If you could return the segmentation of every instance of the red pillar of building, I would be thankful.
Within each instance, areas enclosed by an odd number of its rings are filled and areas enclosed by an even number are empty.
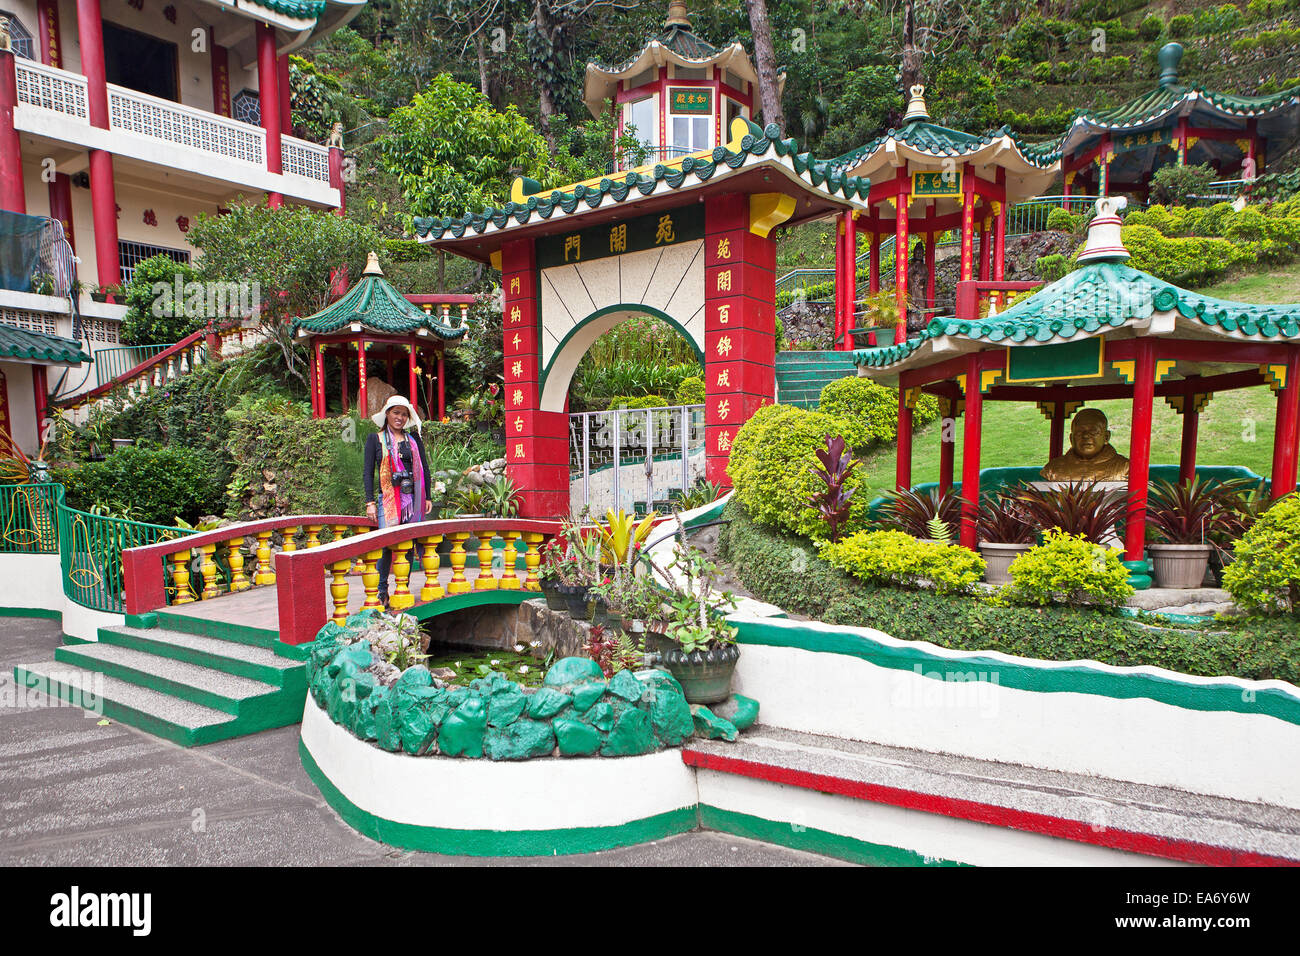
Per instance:
[[[964,281],[972,280],[973,276],[974,209],[975,197],[974,189],[975,183],[973,174],[968,166],[964,166],[962,180],[962,201],[960,278]]]
[[[913,410],[907,396],[907,389],[900,387],[899,392],[897,432],[896,473],[896,489],[900,491],[911,488],[911,471],[913,444],[912,440],[913,424]]]
[[[413,341],[408,348],[408,363],[409,397],[414,409],[418,399],[417,366],[418,358],[417,354],[418,346]],[[424,411],[427,418],[429,410],[427,406]],[[416,410],[418,415],[418,407]]]
[[[1277,391],[1277,408],[1271,478],[1271,495],[1274,500],[1296,491],[1297,477],[1297,433],[1300,429],[1300,347],[1291,346],[1288,358],[1285,385]]]
[[[209,45],[211,52],[211,63],[213,98],[213,113],[229,118],[232,114],[231,103],[228,51],[226,47],[215,43],[213,31],[209,29]]]
[[[20,140],[14,125],[14,109],[17,103],[17,89],[15,57],[12,51],[0,51],[0,209],[18,213],[26,213]]]
[[[437,352],[437,415],[439,422],[446,416],[445,405],[445,346],[440,345]]]
[[[60,221],[63,227],[65,237],[75,253],[76,248],[73,219],[71,196],[71,180],[68,175],[61,173],[56,173],[55,177],[48,185],[50,211],[51,217]]]
[[[265,131],[266,165],[268,171],[277,175],[282,173],[281,130],[281,100],[279,94],[278,71],[274,28],[264,23],[257,23],[256,30],[258,68],[259,102],[262,127]],[[283,204],[283,196],[277,192],[268,193],[268,205],[276,209]]]
[[[870,234],[869,255],[869,293],[877,293],[880,289],[880,249],[881,235],[873,227]]]
[[[364,418],[368,415],[367,372],[365,342],[364,337],[358,337],[358,378],[359,398],[358,407],[359,415]]]
[[[331,146],[328,153],[329,175],[330,188],[338,189],[339,203],[334,211],[336,215],[341,217],[345,215],[346,209],[346,188],[343,173],[343,166],[344,152],[342,148],[337,146]]]
[[[952,489],[954,474],[955,450],[956,441],[955,433],[951,433],[947,422],[940,422],[940,437],[941,443],[939,469],[939,489],[940,495],[946,494]]]
[[[289,60],[289,54],[277,57],[277,82],[280,101],[280,128],[283,135],[292,135],[293,130]]]
[[[1136,344],[1134,389],[1132,401],[1132,426],[1130,443],[1128,491],[1128,505],[1124,536],[1125,560],[1131,562],[1142,561],[1144,553],[1155,376],[1155,343],[1148,338],[1139,338]]]
[[[978,520],[980,485],[980,467],[982,416],[981,374],[979,352],[968,355],[965,377],[965,410],[963,440],[962,504],[961,515],[960,544],[973,551],[978,549]]]
[[[61,31],[57,0],[38,0],[37,9],[38,28],[40,47],[40,58],[42,63],[59,69],[63,69]]]
[[[92,216],[98,281],[101,286],[120,284],[121,276],[117,229],[117,208],[112,154],[93,148],[89,153],[89,170],[92,199]],[[78,30],[82,72],[86,79],[89,124],[102,129],[109,129],[110,123],[103,42],[100,0],[81,0],[77,4]]]
[[[909,181],[904,168],[898,171],[896,201],[895,262],[896,303],[898,312],[896,322],[894,340],[896,344],[904,342],[907,337],[907,301],[909,248],[908,225]]]
[[[992,257],[990,241],[991,237],[990,223],[987,217],[981,222],[980,237],[980,281],[989,281],[991,277],[991,265]]]
[[[850,330],[857,327],[856,307],[857,301],[856,271],[857,247],[856,212],[847,210],[844,214],[845,228],[845,250],[846,264],[845,277],[846,291],[845,295],[846,303],[843,350],[852,351],[856,343]]]
[[[729,488],[732,484],[726,470],[737,431],[760,407],[772,402],[775,395],[775,240],[751,233],[748,194],[734,193],[705,199],[705,408],[706,476],[709,481]]]
[[[37,436],[37,447],[40,448],[44,443],[45,423],[48,407],[48,395],[47,370],[45,365],[33,364],[32,370],[35,416]]]
[[[846,276],[846,222],[842,216],[836,221],[834,252],[834,308],[832,350],[842,350],[847,327],[845,316],[847,311],[846,300],[847,283]]]
[[[1053,401],[1050,422],[1049,449],[1049,460],[1053,460],[1061,456],[1064,452],[1064,439],[1066,415],[1065,410],[1065,403],[1061,401]]]

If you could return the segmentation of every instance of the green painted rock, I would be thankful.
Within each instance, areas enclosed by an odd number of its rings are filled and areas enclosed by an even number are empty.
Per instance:
[[[740,731],[744,731],[754,724],[757,719],[759,711],[759,702],[751,698],[738,694],[734,694],[725,701],[714,706],[713,711],[715,715],[729,721]]]
[[[681,694],[666,688],[656,689],[650,711],[651,722],[655,734],[662,743],[671,746],[679,745],[689,738],[694,731],[694,719],[689,705]]]
[[[378,681],[373,673],[367,671],[358,673],[355,679],[354,685],[356,697],[358,701],[362,700],[368,697],[378,685]]]
[[[374,662],[374,657],[369,648],[369,644],[366,640],[348,646],[342,651],[342,660],[352,662],[358,670],[363,670],[371,666]]]
[[[375,708],[374,714],[376,742],[381,749],[392,752],[400,749],[400,739],[398,733],[398,725],[393,713],[391,697],[386,696]]]
[[[606,683],[602,680],[598,682],[585,683],[573,689],[572,694],[575,709],[580,713],[584,713],[601,698],[607,689]]]
[[[483,743],[486,726],[487,708],[483,700],[476,698],[469,698],[442,722],[439,740],[439,748],[441,753],[451,756],[479,757],[483,756]]]
[[[347,629],[331,620],[326,623],[318,632],[314,640],[317,642],[326,641],[338,641],[341,637],[347,633]]]
[[[634,703],[641,699],[644,689],[642,683],[633,676],[631,672],[624,670],[617,673],[609,682],[608,689],[611,694],[629,702]]]
[[[369,610],[364,610],[353,614],[347,618],[345,626],[349,629],[367,628],[374,623],[373,616],[373,612]]]
[[[585,756],[594,754],[602,743],[602,735],[591,726],[571,718],[558,718],[552,721],[552,727],[562,756]]]
[[[436,740],[438,729],[429,714],[419,708],[412,708],[404,716],[399,729],[399,737],[403,749],[408,753],[415,755],[422,753]]]
[[[454,708],[459,706],[470,697],[470,693],[468,689],[462,686],[457,685],[447,688],[445,699],[449,706]]]
[[[313,644],[309,652],[307,663],[308,670],[314,673],[326,667],[341,650],[341,644],[336,640],[329,641],[318,641]]]
[[[528,699],[517,686],[512,685],[512,691],[493,694],[488,703],[488,725],[495,728],[504,728],[520,718],[524,711]]]
[[[529,717],[540,719],[549,719],[554,717],[572,702],[572,697],[551,688],[543,687],[527,698],[526,710]]]
[[[702,705],[691,705],[693,716],[695,733],[702,737],[712,739],[724,739],[728,741],[734,741],[739,733],[736,726],[729,721],[719,717],[706,707]]]
[[[358,705],[352,729],[354,734],[360,739],[370,741],[377,739],[376,715],[377,709],[381,703],[387,703],[388,689],[382,685],[377,687],[362,701]]]
[[[621,756],[645,754],[657,749],[658,743],[652,730],[650,718],[645,712],[634,708],[629,708],[620,715],[601,750],[602,756]]]
[[[403,688],[426,687],[432,686],[433,680],[431,672],[424,665],[414,665],[402,672],[394,686]]]
[[[487,734],[485,743],[486,755],[493,760],[520,760],[549,755],[556,746],[556,738],[549,723],[525,719],[517,720],[503,728],[490,728]]]
[[[587,721],[597,729],[607,733],[614,727],[616,716],[612,704],[603,701],[590,708],[586,715]]]
[[[557,661],[546,674],[543,680],[544,687],[560,687],[592,680],[603,680],[603,674],[599,666],[589,658],[579,657],[567,657]]]
[[[667,671],[660,669],[648,669],[635,672],[634,676],[643,683],[657,690],[662,688],[670,690],[675,693],[684,696],[684,691],[679,682]]]

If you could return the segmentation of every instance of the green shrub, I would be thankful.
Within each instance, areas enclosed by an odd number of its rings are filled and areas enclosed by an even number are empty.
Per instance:
[[[1063,208],[1056,208],[1049,213],[1046,223],[1046,229],[1072,233],[1076,232],[1082,223],[1082,216],[1074,214]]]
[[[1217,623],[1212,630],[1155,627],[1097,609],[1050,606],[1009,606],[972,596],[953,596],[878,586],[858,581],[821,559],[804,540],[757,526],[733,498],[722,515],[728,522],[719,538],[720,553],[736,580],[760,599],[828,623],[875,628],[899,640],[924,641],[950,649],[972,651],[990,650],[1023,657],[1060,661],[1093,660],[1117,666],[1155,665],[1179,673],[1207,676],[1228,675],[1257,680],[1278,679],[1300,685],[1300,634],[1290,618],[1253,618]]]
[[[1107,58],[1105,62],[1107,74],[1113,79],[1121,77],[1127,74],[1130,68],[1130,58],[1121,54]]]
[[[125,512],[143,522],[172,526],[177,517],[192,522],[202,515],[218,511],[221,498],[221,489],[214,479],[214,471],[205,456],[180,448],[146,448],[129,446],[115,451],[105,459],[61,471],[57,477],[65,484],[70,505],[84,511],[96,504],[115,512]]]
[[[680,405],[696,405],[704,403],[706,398],[706,386],[701,376],[690,376],[683,379],[676,392],[675,397],[676,403]]]
[[[1033,66],[1031,70],[1031,75],[1034,81],[1038,83],[1048,83],[1052,81],[1053,77],[1053,64],[1049,61],[1040,61]]]
[[[1131,254],[1130,265],[1166,281],[1187,287],[1195,287],[1205,285],[1220,277],[1236,264],[1252,258],[1251,252],[1226,239],[1198,237],[1182,238],[1166,237],[1150,226],[1126,226],[1122,230],[1122,240]]]
[[[829,415],[845,418],[859,425],[860,441],[855,441],[853,447],[862,448],[897,439],[898,392],[864,377],[847,376],[828,383],[820,393],[818,410]],[[918,427],[937,420],[939,412],[938,400],[933,396],[922,394],[913,410],[913,426]]]
[[[920,540],[900,531],[861,531],[836,543],[826,543],[821,547],[820,556],[831,564],[864,581],[910,588],[918,587],[921,579],[929,580],[936,591],[943,594],[963,593],[971,590],[984,573],[985,563],[980,556],[960,546]]]
[[[1224,571],[1223,584],[1240,608],[1249,613],[1275,614],[1281,612],[1300,614],[1300,495],[1293,493],[1275,502],[1255,523],[1235,545],[1235,559]]]
[[[125,303],[128,308],[121,330],[121,340],[124,345],[174,344],[204,326],[207,320],[207,313],[197,314],[195,308],[187,308],[184,294],[179,299],[174,293],[176,277],[180,277],[182,285],[195,279],[194,270],[187,264],[177,262],[165,255],[157,255],[139,262],[125,290]],[[155,286],[165,287],[167,291],[159,293]]]
[[[1152,197],[1158,202],[1166,205],[1187,206],[1189,201],[1195,197],[1206,193],[1210,184],[1218,177],[1213,167],[1203,164],[1191,166],[1171,164],[1163,166],[1154,173],[1151,179]]]
[[[1059,253],[1038,258],[1035,263],[1034,272],[1047,283],[1052,283],[1064,277],[1071,269],[1070,259]]]
[[[1165,27],[1163,19],[1157,14],[1151,14],[1142,20],[1138,28],[1138,34],[1140,38],[1147,41],[1151,41],[1157,39],[1163,34]]]
[[[1127,582],[1128,572],[1120,562],[1118,550],[1103,548],[1082,537],[1051,529],[1043,535],[1043,543],[1016,558],[1009,569],[1013,584],[1006,591],[1007,598],[1013,602],[1040,605],[1053,604],[1119,606],[1134,592]]]
[[[1168,31],[1170,36],[1176,38],[1184,38],[1190,34],[1194,25],[1194,17],[1190,15],[1182,14],[1175,16],[1168,21]]]
[[[843,436],[850,446],[860,446],[864,430],[849,419],[791,406],[772,405],[762,407],[741,427],[733,442],[728,470],[737,497],[758,522],[811,538],[826,534],[826,526],[808,500],[823,484],[813,473],[816,449],[824,448],[826,434]],[[857,468],[845,486],[856,489],[849,520],[843,527],[844,534],[860,528],[866,523],[869,502],[862,490],[868,479],[863,469]]]
[[[611,398],[606,410],[627,409],[639,409],[664,407],[672,404],[661,395],[650,394],[641,396],[618,395]]]

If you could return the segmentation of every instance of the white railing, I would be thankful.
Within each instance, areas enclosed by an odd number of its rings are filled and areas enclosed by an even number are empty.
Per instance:
[[[329,151],[328,147],[287,136],[281,136],[282,171],[287,174],[292,174],[326,183],[330,182],[329,167]]]
[[[15,58],[17,89],[17,99],[19,103],[40,107],[84,120],[88,119],[86,79],[82,76],[22,58]]]
[[[265,134],[261,128],[163,99],[109,84],[108,88],[110,123],[112,128],[155,138],[261,167],[265,166]]]

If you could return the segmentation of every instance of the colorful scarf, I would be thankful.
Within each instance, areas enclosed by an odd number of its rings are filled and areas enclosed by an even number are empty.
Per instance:
[[[394,484],[394,476],[400,478],[404,473],[401,459],[392,445],[389,429],[385,428],[380,434],[382,454],[379,469],[379,477],[382,496],[382,508],[377,516],[380,528],[421,521],[424,516],[424,473],[420,454],[412,436],[408,434],[412,460],[413,494],[401,493]]]

